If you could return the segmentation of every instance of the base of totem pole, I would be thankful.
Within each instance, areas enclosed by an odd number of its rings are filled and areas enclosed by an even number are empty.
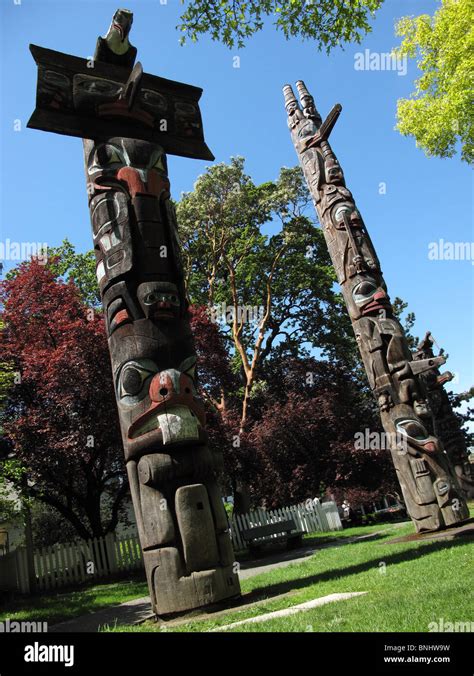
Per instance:
[[[167,625],[172,622],[187,621],[191,619],[205,617],[223,612],[227,612],[235,608],[240,608],[243,602],[243,594],[236,595],[215,603],[201,606],[191,609],[177,612],[158,615],[151,611],[150,615],[145,617],[143,621],[154,619],[160,624]]]
[[[429,540],[447,539],[451,540],[463,537],[464,538],[474,537],[474,519],[473,517],[459,526],[450,527],[445,530],[425,533],[417,533],[397,538],[384,542],[384,544],[396,544],[404,542],[414,542]]]

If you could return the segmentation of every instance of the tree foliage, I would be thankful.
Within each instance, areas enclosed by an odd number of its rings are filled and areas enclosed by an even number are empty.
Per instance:
[[[339,497],[350,491],[353,501],[357,493],[373,500],[396,489],[396,479],[388,450],[377,449],[357,449],[355,443],[355,434],[367,428],[372,432],[382,430],[373,402],[363,396],[357,382],[349,371],[333,363],[308,359],[273,360],[266,368],[267,387],[265,399],[262,403],[261,416],[249,433],[248,442],[255,450],[257,460],[254,476],[248,477],[253,493],[259,495],[267,507],[277,507],[337,492]]]
[[[211,321],[207,306],[190,306],[190,319],[198,361],[198,379],[200,394],[208,402],[209,406],[217,411],[224,412],[228,407],[229,403],[234,402],[239,386],[238,379],[232,370],[225,338],[218,329],[218,325]]]
[[[1,413],[4,405],[8,396],[9,391],[13,385],[14,381],[14,372],[12,364],[6,361],[1,360],[0,363],[0,433],[1,431]],[[4,323],[0,318],[0,333],[4,328]]]
[[[300,168],[283,168],[277,180],[257,185],[245,174],[243,158],[235,158],[228,164],[216,164],[198,179],[193,192],[185,194],[177,206],[193,332],[196,344],[200,392],[207,402],[209,443],[224,453],[229,492],[244,484],[250,487],[254,502],[272,506],[321,494],[321,490],[344,491],[374,498],[392,486],[386,451],[355,451],[354,432],[366,427],[377,430],[378,418],[360,363],[350,322],[340,293],[321,230],[316,225],[306,185]],[[94,258],[92,254],[77,254],[67,240],[53,252],[46,268],[34,262],[22,265],[2,287],[6,326],[1,335],[5,357],[21,378],[6,401],[10,420],[6,432],[28,474],[30,493],[60,512],[83,538],[113,529],[125,490],[122,450],[116,408],[102,316],[89,308],[97,304]],[[47,506],[36,519],[41,537],[46,541],[48,526],[59,528]],[[218,322],[211,311],[222,306],[235,309],[232,318]],[[255,320],[236,310],[249,307],[262,310]],[[320,362],[309,355],[315,347],[330,360]],[[94,437],[94,447],[87,446],[88,436]]]
[[[474,454],[474,406],[472,405],[474,397],[474,387],[471,387],[470,389],[464,392],[456,394],[452,392],[447,392],[454,412],[461,426],[461,431],[464,437],[466,444],[469,453]]]
[[[202,34],[209,34],[213,40],[219,41],[230,48],[243,47],[247,39],[261,30],[267,17],[273,17],[273,26],[288,39],[294,37],[314,41],[318,49],[323,49],[328,53],[335,47],[348,42],[360,43],[362,38],[371,30],[370,20],[382,4],[383,0],[297,0],[220,0],[214,3],[207,0],[191,0],[181,18],[181,22],[178,27],[184,35],[180,40],[183,44],[188,36],[192,41],[196,41]]]
[[[187,289],[192,302],[218,312],[223,306],[229,313],[222,313],[220,327],[233,349],[233,362],[241,381],[242,395],[241,430],[248,420],[251,396],[262,364],[276,349],[296,355],[306,353],[309,346],[317,346],[331,356],[347,351],[348,346],[355,345],[347,314],[342,311],[342,298],[334,289],[335,276],[322,232],[305,213],[310,203],[310,198],[301,168],[282,168],[277,181],[257,185],[245,174],[243,158],[233,158],[230,164],[223,163],[212,166],[197,181],[193,192],[185,194],[177,206],[178,219],[187,275]],[[337,325],[339,334],[333,333]]]
[[[19,266],[15,275],[1,284],[0,299],[4,305],[4,328],[0,335],[2,354],[20,375],[19,382],[10,390],[5,410],[4,433],[11,443],[18,463],[27,473],[26,477],[8,477],[24,492],[53,507],[72,524],[80,537],[87,538],[103,535],[115,528],[127,489],[118,420],[103,318],[85,306],[78,290],[72,281],[65,283],[50,269],[34,260]]]
[[[332,362],[292,356],[276,349],[262,366],[258,383],[252,394],[252,413],[246,431],[240,432],[239,393],[230,368],[230,358],[217,325],[211,321],[206,307],[192,309],[192,324],[200,366],[201,391],[208,404],[208,430],[211,446],[224,454],[226,492],[238,495],[237,487],[246,486],[253,505],[264,504],[267,508],[278,507],[328,493],[342,499],[350,495],[351,505],[374,500],[383,495],[396,492],[397,484],[388,451],[379,449],[356,449],[354,434],[368,428],[371,432],[382,431],[373,398],[367,395],[367,389],[361,388],[357,378],[348,368]],[[218,399],[221,382],[226,383],[225,405]],[[206,396],[209,383],[214,397]]]
[[[398,297],[395,297],[392,304],[394,314],[402,324],[408,344],[411,350],[415,350],[419,343],[419,338],[411,333],[416,321],[416,315],[412,312],[406,312],[409,304]]]
[[[0,457],[7,455],[10,447],[10,445],[3,433],[3,426],[5,414],[5,408],[9,393],[14,384],[15,376],[13,365],[10,361],[0,360]],[[2,319],[0,319],[0,334],[4,328],[4,323]]]
[[[55,276],[67,281],[73,282],[79,291],[80,297],[85,304],[99,311],[101,310],[101,300],[96,275],[96,264],[95,255],[93,249],[84,253],[76,252],[74,245],[66,238],[59,247],[48,247],[46,266]],[[14,279],[19,273],[20,267],[12,268],[7,274],[5,279],[9,280]]]
[[[59,247],[51,248],[48,251],[48,266],[55,275],[74,282],[79,291],[84,302],[89,306],[101,310],[101,303],[100,294],[97,282],[96,271],[96,260],[93,250],[82,253],[76,252],[74,247],[70,241],[66,238]]]
[[[11,494],[4,490],[5,485],[0,476],[0,526],[7,522],[15,520],[18,518],[20,511],[18,504],[18,500],[11,496]]]
[[[32,505],[31,512],[31,522],[32,534],[35,548],[52,546],[61,543],[68,543],[77,540],[77,532],[69,520],[65,518],[55,509],[41,501],[35,500]]]
[[[423,75],[416,81],[416,89],[409,99],[399,99],[397,112],[398,122],[397,128],[404,135],[413,136],[417,144],[428,156],[451,157],[455,155],[457,142],[461,143],[461,159],[469,163],[474,162],[474,133],[472,111],[472,74],[474,70],[474,45],[473,0],[442,0],[440,8],[431,16],[425,14],[415,17],[404,17],[398,23],[396,29],[397,35],[403,38],[400,46],[395,50],[398,56],[418,57],[418,66]]]

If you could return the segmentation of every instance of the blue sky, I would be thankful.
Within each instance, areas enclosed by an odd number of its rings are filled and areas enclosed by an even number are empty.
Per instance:
[[[281,87],[302,78],[314,96],[323,118],[337,101],[344,109],[330,140],[378,251],[391,297],[401,296],[417,316],[416,333],[420,335],[428,328],[450,355],[449,369],[459,375],[452,389],[462,392],[474,383],[472,354],[473,328],[472,261],[428,260],[429,242],[472,242],[472,172],[458,159],[427,159],[411,138],[402,137],[394,130],[397,99],[411,94],[418,73],[415,62],[409,62],[405,77],[394,71],[361,71],[354,68],[356,52],[388,52],[398,43],[393,31],[396,19],[406,14],[432,13],[438,3],[422,0],[387,0],[373,23],[373,31],[361,45],[349,45],[327,57],[308,42],[287,41],[270,26],[253,38],[243,50],[230,50],[207,38],[181,48],[176,27],[182,6],[179,0],[127,0],[124,5],[135,14],[131,38],[146,72],[204,87],[201,105],[207,142],[218,161],[228,161],[231,156],[244,155],[247,171],[257,183],[277,178],[280,167],[296,165],[296,158],[287,129]],[[82,252],[92,247],[80,139],[25,129],[35,103],[36,67],[27,47],[31,43],[83,57],[92,56],[97,36],[106,32],[119,0],[20,0],[1,1],[1,202],[0,241],[43,242],[55,247],[67,236]],[[208,163],[169,156],[169,168],[174,198],[191,188]],[[381,182],[386,183],[386,194],[378,193]],[[15,120],[21,120],[21,131],[14,131]],[[234,68],[235,56],[240,56],[240,68]],[[6,261],[5,270],[16,264]]]

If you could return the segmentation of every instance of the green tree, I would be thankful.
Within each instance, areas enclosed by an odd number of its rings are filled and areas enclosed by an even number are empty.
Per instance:
[[[382,4],[383,0],[223,0],[216,2],[205,0],[191,0],[181,19],[178,29],[184,34],[180,42],[184,43],[187,37],[196,42],[202,34],[209,33],[213,40],[219,41],[230,48],[243,47],[246,40],[262,29],[266,17],[272,17],[274,27],[283,33],[286,39],[293,37],[314,41],[319,50],[323,49],[328,53],[335,47],[348,42],[360,43],[363,36],[371,31],[370,20]]]
[[[474,420],[474,407],[471,402],[474,398],[474,385],[468,390],[458,394],[452,392],[448,392],[448,395],[455,414],[462,426],[461,430],[464,436],[469,454],[474,455],[474,430],[473,426]]]
[[[80,293],[82,298],[87,305],[98,310],[102,308],[99,290],[96,275],[96,264],[94,252],[91,250],[84,253],[77,253],[73,245],[68,239],[64,239],[61,245],[58,247],[48,249],[48,266],[55,275],[74,282]]]
[[[66,238],[59,247],[49,247],[47,262],[45,267],[51,271],[55,277],[59,277],[66,281],[72,281],[77,288],[84,303],[88,306],[98,311],[102,310],[100,295],[96,275],[96,261],[93,249],[84,253],[76,252],[74,245]],[[12,280],[20,273],[20,266],[10,270],[6,275],[6,280]]]
[[[31,524],[34,544],[35,548],[51,546],[60,543],[66,543],[74,541],[78,539],[77,533],[72,524],[55,509],[49,505],[41,502],[40,500],[32,500],[31,511]]]
[[[10,362],[0,361],[0,416],[6,400],[7,398],[9,389],[11,388],[14,382],[14,373],[13,366]],[[4,323],[0,318],[0,333],[4,328]],[[1,417],[0,419],[0,434],[1,432]]]
[[[187,287],[192,303],[206,305],[215,312],[223,306],[221,326],[233,349],[235,365],[242,377],[242,400],[241,432],[247,422],[252,392],[256,386],[261,365],[276,348],[296,356],[305,352],[314,345],[334,356],[334,344],[341,344],[350,333],[350,322],[346,319],[344,330],[336,339],[328,328],[328,316],[338,326],[335,316],[343,317],[340,295],[333,290],[335,276],[321,230],[304,214],[311,200],[300,168],[283,168],[276,182],[268,182],[258,186],[244,173],[244,158],[233,158],[229,165],[223,163],[212,166],[197,181],[193,192],[185,194],[176,208],[187,271]],[[264,234],[264,230],[276,230],[275,234]],[[339,319],[341,329],[344,320]]]
[[[474,70],[474,45],[473,0],[442,0],[440,8],[431,16],[425,14],[415,17],[404,17],[397,23],[396,34],[404,39],[394,53],[401,57],[418,57],[418,66],[423,75],[415,82],[416,89],[409,99],[399,99],[397,113],[398,121],[397,128],[401,134],[414,137],[417,146],[423,149],[428,156],[451,157],[455,155],[457,142],[461,143],[461,159],[469,163],[474,161],[472,102],[472,74]]]
[[[410,349],[414,351],[419,343],[419,338],[411,333],[416,322],[416,318],[414,312],[406,312],[409,304],[398,297],[395,297],[392,304],[394,314],[402,324]]]
[[[20,520],[24,523],[31,501],[23,492],[21,488],[26,479],[26,471],[19,461],[14,458],[5,458],[0,456],[0,524],[7,522]]]
[[[19,511],[16,499],[8,496],[4,490],[1,477],[0,478],[0,526],[6,522],[8,522],[17,518]]]

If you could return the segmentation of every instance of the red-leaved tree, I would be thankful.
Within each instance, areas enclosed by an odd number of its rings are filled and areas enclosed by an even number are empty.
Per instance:
[[[208,404],[208,431],[211,443],[223,452],[228,485],[236,497],[240,485],[249,486],[252,503],[272,508],[294,503],[326,493],[334,496],[340,502],[347,497],[353,506],[372,501],[396,491],[397,483],[388,451],[378,448],[358,449],[354,436],[366,428],[371,432],[382,431],[370,392],[364,391],[356,377],[345,368],[328,361],[279,356],[268,362],[260,372],[261,386],[253,399],[248,431],[239,434],[239,407],[238,390],[241,385],[231,368],[231,360],[224,338],[204,307],[192,307],[191,320],[198,355],[201,391]]]
[[[259,419],[254,422],[247,441],[254,450],[258,461],[255,475],[251,481],[252,491],[269,508],[300,502],[308,498],[331,494],[341,501],[343,497],[351,496],[353,506],[368,499],[374,500],[394,490],[396,482],[388,451],[379,449],[358,449],[355,443],[355,434],[367,428],[371,431],[381,430],[371,402],[360,392],[356,381],[350,373],[333,363],[309,359],[284,359],[268,369],[265,400],[261,408]]]
[[[49,269],[33,259],[20,265],[14,277],[1,283],[0,290],[4,328],[0,335],[1,360],[11,364],[17,376],[8,396],[4,434],[11,443],[16,457],[26,470],[27,484],[21,485],[32,496],[53,507],[72,524],[80,538],[99,537],[115,529],[127,490],[120,432],[103,318],[84,304],[74,283],[64,283]]]

